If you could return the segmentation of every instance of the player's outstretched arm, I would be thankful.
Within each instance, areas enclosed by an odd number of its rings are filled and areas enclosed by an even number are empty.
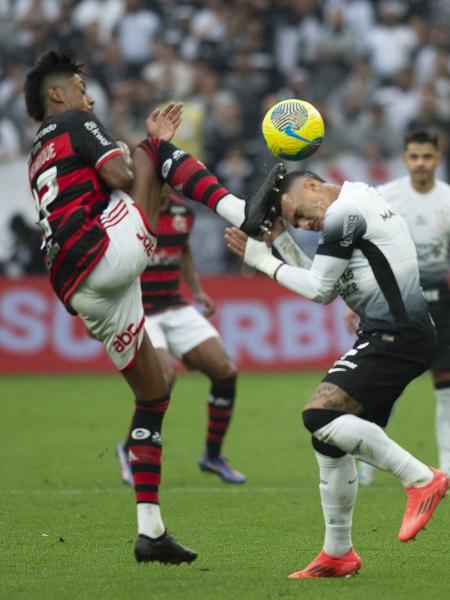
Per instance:
[[[337,295],[338,291],[337,284],[348,263],[348,260],[322,255],[316,255],[310,269],[291,266],[273,256],[271,250],[265,243],[247,237],[245,233],[236,228],[226,228],[225,239],[229,249],[248,265],[266,274],[288,289],[318,303],[330,303]]]

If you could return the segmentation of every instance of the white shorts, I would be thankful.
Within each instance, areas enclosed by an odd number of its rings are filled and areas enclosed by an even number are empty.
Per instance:
[[[93,336],[103,343],[110,357],[119,370],[125,370],[133,366],[144,334],[144,315],[139,275],[148,265],[156,245],[156,237],[150,230],[140,210],[127,194],[120,191],[113,191],[108,206],[102,214],[101,221],[109,238],[109,244],[105,253],[93,270],[82,282],[70,299],[70,303]]]
[[[180,360],[185,354],[200,344],[208,339],[219,336],[218,332],[212,324],[192,306],[186,306],[184,307],[169,309],[151,316],[146,316],[145,321],[145,328],[154,347],[166,349],[170,355]]]

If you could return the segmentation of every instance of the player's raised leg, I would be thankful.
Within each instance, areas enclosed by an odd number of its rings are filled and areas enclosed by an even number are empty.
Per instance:
[[[232,195],[198,159],[178,148],[169,142],[155,137],[149,137],[138,146],[133,156],[136,175],[132,196],[140,204],[149,216],[151,224],[154,225],[151,214],[154,214],[155,198],[159,195],[158,182],[165,182],[188,198],[203,204],[236,226],[241,228],[250,235],[260,235],[260,227],[268,217],[273,204],[273,194],[285,173],[284,165],[280,162],[272,168],[263,184],[249,202]],[[154,183],[149,187],[149,181]]]
[[[378,468],[391,472],[404,485],[407,495],[407,504],[399,535],[400,541],[409,541],[426,525],[449,486],[449,480],[447,475],[424,464],[388,437],[380,426],[352,414],[346,414],[341,411],[318,408],[324,398],[328,397],[327,405],[330,406],[330,393],[334,398],[334,405],[345,406],[354,402],[345,392],[332,384],[324,382],[320,385],[316,397],[306,408],[303,414],[304,424],[313,434],[314,438],[320,442],[334,446],[345,452],[372,464]]]

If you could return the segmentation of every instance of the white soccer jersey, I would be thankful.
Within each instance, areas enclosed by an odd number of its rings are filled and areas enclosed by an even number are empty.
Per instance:
[[[398,215],[377,190],[363,183],[345,182],[338,197],[326,211],[323,228],[315,257],[309,270],[285,265],[280,268],[277,275],[277,281],[286,287],[310,299],[321,302],[330,302],[337,294],[341,295],[347,304],[360,316],[362,329],[366,331],[389,331],[401,333],[403,339],[419,339],[424,333],[429,334],[433,330],[424,298],[420,288],[418,266],[415,246],[404,219]]]
[[[407,223],[413,239],[416,245],[421,284],[425,288],[436,287],[447,284],[449,255],[450,229],[450,186],[442,181],[437,181],[433,189],[426,193],[418,193],[412,186],[409,177],[402,177],[377,188],[395,210],[404,218]]]

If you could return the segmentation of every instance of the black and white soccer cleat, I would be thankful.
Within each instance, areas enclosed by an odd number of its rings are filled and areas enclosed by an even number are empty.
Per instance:
[[[263,183],[257,191],[246,201],[245,210],[245,218],[240,228],[248,235],[252,237],[260,237],[270,223],[273,216],[273,209],[278,198],[280,184],[286,173],[286,169],[283,163],[277,163],[271,170]]]
[[[153,539],[140,533],[136,539],[134,552],[137,562],[158,562],[166,564],[180,564],[184,562],[191,563],[197,558],[197,552],[183,546],[166,531],[160,538]]]

